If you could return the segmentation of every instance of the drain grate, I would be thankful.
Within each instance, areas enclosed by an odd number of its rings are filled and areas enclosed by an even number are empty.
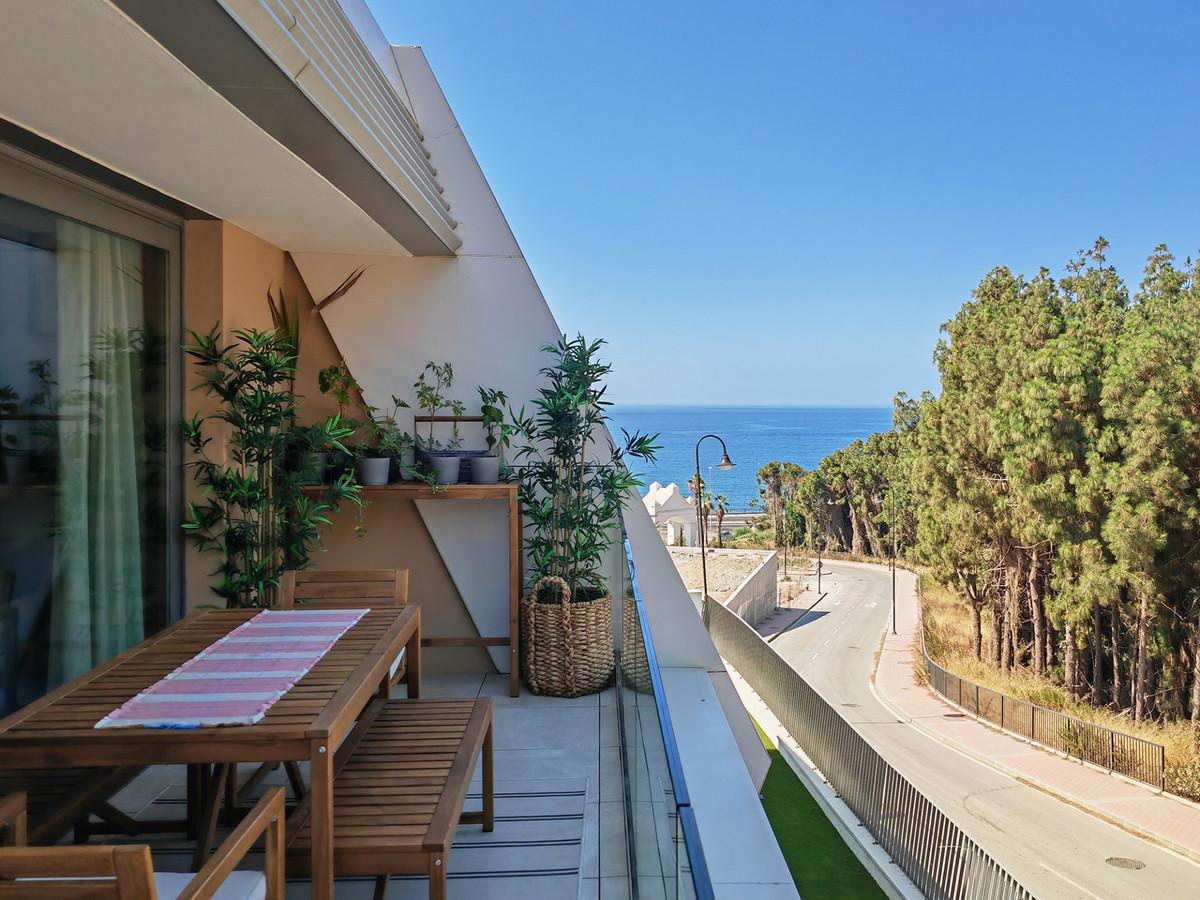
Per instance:
[[[840,704],[844,707],[851,708],[859,708],[861,704],[847,702]]]
[[[947,713],[943,714],[945,718],[964,718],[966,714],[962,713]]]
[[[1132,870],[1140,870],[1145,868],[1145,863],[1139,860],[1122,857],[1110,857],[1106,859],[1106,863],[1116,868]]]

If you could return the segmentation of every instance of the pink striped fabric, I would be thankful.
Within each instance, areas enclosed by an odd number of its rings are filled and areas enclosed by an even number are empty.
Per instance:
[[[272,705],[291,689],[368,610],[364,609],[333,610],[267,610],[256,615],[99,721],[95,728],[135,727],[186,728],[226,725],[253,724],[261,720]]]

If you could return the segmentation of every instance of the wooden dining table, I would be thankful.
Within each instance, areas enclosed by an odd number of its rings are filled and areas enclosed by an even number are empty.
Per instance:
[[[309,788],[312,823],[311,878],[313,899],[330,900],[333,896],[333,754],[373,696],[388,692],[390,666],[403,650],[406,654],[408,696],[420,696],[420,611],[416,605],[401,608],[373,608],[348,630],[300,681],[277,701],[257,724],[191,728],[95,728],[96,722],[259,612],[255,610],[211,610],[192,615],[0,721],[0,769],[177,764],[223,767],[240,763],[293,763],[306,760],[311,767]],[[210,790],[198,841],[210,842],[221,790]]]

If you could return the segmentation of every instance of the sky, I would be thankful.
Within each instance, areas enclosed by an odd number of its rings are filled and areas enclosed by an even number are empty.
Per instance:
[[[1200,121],[1195,111],[1200,61],[1196,43],[1200,5],[1135,3],[583,2],[579,0],[368,0],[391,42],[422,45],[563,331],[609,340],[610,397],[620,403],[889,405],[896,391],[937,390],[931,354],[939,332],[990,268],[1001,264],[1032,275],[1043,264],[1059,275],[1067,259],[1102,235],[1111,242],[1110,260],[1133,286],[1152,247],[1165,242],[1182,258],[1200,251]]]

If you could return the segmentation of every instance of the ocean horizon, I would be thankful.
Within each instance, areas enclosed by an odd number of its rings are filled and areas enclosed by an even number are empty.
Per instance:
[[[736,468],[725,472],[714,468],[720,459],[720,443],[708,439],[700,448],[701,475],[713,491],[728,498],[731,511],[749,511],[751,501],[758,498],[756,471],[770,461],[792,462],[810,470],[830,453],[872,433],[891,429],[893,411],[890,406],[737,406],[715,405],[704,406],[619,404],[608,410],[615,437],[619,439],[621,429],[659,434],[660,451],[654,464],[631,460],[631,468],[645,484],[676,482],[686,496],[688,479],[695,470],[695,443],[702,435],[713,432],[724,439]]]

